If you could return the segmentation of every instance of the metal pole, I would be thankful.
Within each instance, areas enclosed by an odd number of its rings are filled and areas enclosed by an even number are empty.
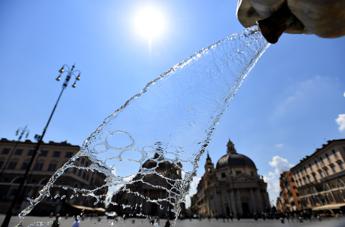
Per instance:
[[[74,71],[75,66],[73,65],[69,71],[62,86],[62,88],[57,100],[56,101],[51,113],[45,126],[42,133],[39,138],[33,153],[23,176],[20,181],[20,183],[16,193],[16,195],[9,208],[7,211],[6,216],[2,223],[1,227],[8,227],[12,214],[13,209],[20,201],[22,197],[21,195],[24,194],[23,189],[29,173],[32,166],[40,148],[41,144],[43,143],[43,139],[57,107],[64,91],[67,87],[70,80],[74,72],[73,69]],[[76,87],[76,81],[80,80],[80,71],[72,87]],[[58,78],[59,78],[64,71],[64,67],[63,67],[59,70],[60,74]],[[61,79],[57,79],[58,81]]]
[[[16,204],[20,202],[21,195],[28,175],[34,161],[37,155],[41,145],[43,141],[43,139],[49,125],[54,114],[58,104],[64,91],[66,87],[64,86],[63,86],[56,102],[50,115],[48,120],[38,141],[35,148],[30,160],[30,161],[27,166],[25,172],[23,176],[20,180],[20,183],[16,193],[16,195],[9,208],[7,211],[6,216],[1,226],[2,227],[8,227],[12,215],[12,211]]]

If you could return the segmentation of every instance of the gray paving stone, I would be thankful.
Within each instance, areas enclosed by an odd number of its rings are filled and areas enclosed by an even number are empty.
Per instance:
[[[189,220],[178,221],[176,227],[345,227],[345,218],[336,218],[320,221],[306,221],[302,223],[299,223],[295,221],[286,222],[283,224],[278,220],[267,220],[265,221],[261,220],[257,221],[244,219],[239,221],[235,220],[233,222],[229,221],[229,222],[221,220],[210,220],[212,221],[204,220],[200,221],[196,220],[189,221]],[[95,218],[91,219],[87,218],[80,222],[80,227],[152,227],[147,220],[140,219],[136,219],[134,225],[131,219],[124,221],[126,222],[121,221],[117,222],[104,218],[100,222]],[[53,221],[53,219],[45,217],[27,217],[23,223],[25,227],[35,222],[40,221],[44,223]],[[66,219],[62,217],[60,220],[60,227],[71,227],[73,223],[73,218]],[[10,224],[11,227],[15,226],[18,222],[19,219],[17,217],[13,217]],[[51,225],[43,224],[45,225],[32,225],[32,227],[35,226],[47,227]],[[161,220],[161,227],[163,227],[165,222],[164,220]],[[4,216],[0,214],[0,221],[2,222]]]

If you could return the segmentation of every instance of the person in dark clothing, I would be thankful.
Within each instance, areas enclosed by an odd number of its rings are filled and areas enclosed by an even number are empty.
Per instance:
[[[59,221],[59,217],[60,216],[56,215],[55,220],[53,222],[51,227],[59,227],[60,225]]]
[[[171,225],[169,220],[169,218],[166,222],[164,227],[170,227]]]

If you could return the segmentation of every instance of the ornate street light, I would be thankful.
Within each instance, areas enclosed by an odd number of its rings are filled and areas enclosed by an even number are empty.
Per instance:
[[[1,178],[3,173],[6,169],[8,164],[18,145],[25,136],[25,139],[28,138],[29,134],[29,131],[26,125],[24,128],[18,128],[16,131],[16,136],[18,136],[18,138],[14,146],[11,150],[4,164],[0,170],[0,178]]]
[[[73,88],[75,88],[77,83],[80,79],[81,73],[80,71],[75,69],[75,64],[70,67],[68,65],[64,65],[58,70],[59,74],[56,78],[57,82],[61,80],[61,78],[65,77],[62,86],[62,88],[53,108],[46,124],[41,135],[37,135],[37,143],[33,153],[28,164],[24,174],[20,181],[20,183],[16,193],[16,195],[9,208],[6,214],[6,216],[2,223],[1,227],[8,227],[12,215],[12,211],[16,204],[21,203],[21,197],[24,186],[31,168],[40,148],[41,144],[43,143],[43,139],[45,135],[52,118],[59,103],[63,93],[68,86],[71,79],[74,77],[74,82],[72,85]]]

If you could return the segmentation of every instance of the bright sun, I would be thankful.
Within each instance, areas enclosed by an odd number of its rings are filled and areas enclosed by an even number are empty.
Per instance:
[[[156,39],[164,33],[166,28],[166,21],[164,16],[162,12],[158,8],[151,6],[147,6],[138,10],[135,15],[134,22],[135,30],[137,34],[151,43],[154,39]]]

